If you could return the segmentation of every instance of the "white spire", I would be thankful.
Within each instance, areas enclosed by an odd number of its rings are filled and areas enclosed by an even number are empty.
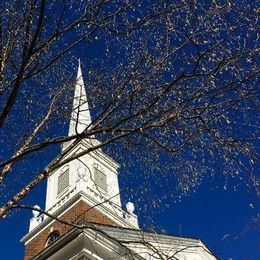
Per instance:
[[[79,59],[79,63],[77,75],[75,86],[75,90],[74,95],[73,104],[70,122],[69,131],[69,136],[70,136],[81,133],[92,123],[87,99],[84,83],[82,75],[80,60]]]

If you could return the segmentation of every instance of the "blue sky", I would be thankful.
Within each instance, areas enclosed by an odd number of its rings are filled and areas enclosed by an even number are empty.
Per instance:
[[[231,185],[224,189],[224,180],[216,177],[212,186],[212,179],[205,178],[200,186],[195,193],[191,192],[186,197],[182,197],[181,201],[174,202],[167,199],[162,201],[157,209],[147,207],[145,212],[141,210],[143,205],[138,205],[138,200],[143,195],[135,192],[132,199],[137,204],[137,211],[140,221],[140,226],[146,229],[153,224],[158,232],[163,230],[169,234],[194,237],[202,239],[209,248],[221,259],[236,260],[244,259],[255,260],[260,259],[260,241],[259,226],[260,219],[259,202],[252,190],[246,190],[245,185],[238,185],[235,192]],[[27,233],[30,219],[32,215],[30,211],[26,210],[22,210],[17,212],[13,212],[5,219],[0,221],[0,229],[1,233],[0,240],[1,255],[0,259],[22,259],[24,252],[24,245],[18,241]],[[95,69],[100,62],[107,46],[100,40],[93,38],[91,41],[78,47],[75,51],[75,57],[82,57],[85,80],[87,80],[87,72],[90,67]],[[42,168],[46,165],[46,161],[43,161],[41,156],[36,157],[31,160],[31,165],[22,165],[27,171],[21,171],[16,169],[12,170],[19,175],[14,181],[12,174],[7,182],[7,186],[3,190],[7,192],[1,198],[9,197],[13,192],[8,184],[16,185],[16,182],[27,182],[27,179],[31,179],[37,168]],[[23,203],[33,205],[38,204],[43,207],[45,203],[46,181],[31,192]],[[114,70],[112,62],[116,63],[122,61],[126,63],[132,61],[131,55],[126,59],[124,52],[113,55],[119,50],[115,44],[118,41],[114,39],[111,43],[111,55],[105,60],[110,66],[107,73]],[[12,152],[8,146],[8,142],[12,143],[12,139],[5,135],[2,141],[2,149],[5,156]],[[179,56],[180,60],[174,63],[174,72],[177,76],[181,65],[178,68],[178,62],[181,64],[186,64],[186,60],[181,56]],[[222,167],[220,159],[216,171],[216,176],[221,175],[220,171]],[[16,117],[20,111],[19,102],[13,112]],[[167,189],[175,190],[175,184],[168,182]],[[126,171],[131,174],[131,170],[121,167],[121,176]],[[12,133],[12,128],[18,129],[18,126],[12,123],[8,131]],[[247,133],[243,127],[236,130],[240,133]],[[142,174],[141,170],[136,170],[135,174],[137,177]],[[48,161],[51,160],[50,149],[47,152]],[[127,194],[122,194],[124,201],[128,201]],[[138,180],[133,180],[132,186],[133,190]],[[106,63],[100,65],[100,70],[106,67]],[[22,122],[19,121],[19,130],[22,130]],[[53,156],[57,150],[57,147],[51,151]],[[72,76],[77,70],[69,70]],[[76,61],[71,59],[69,67]],[[120,40],[117,45],[125,45]],[[191,53],[188,46],[188,50],[187,57]],[[151,41],[147,40],[149,48]],[[31,87],[27,90],[31,93]]]
[[[145,230],[151,227],[159,232],[165,232],[173,235],[199,238],[221,259],[233,260],[240,259],[258,260],[260,255],[259,214],[259,202],[251,188],[248,192],[243,185],[237,185],[237,190],[234,192],[232,184],[224,189],[224,183],[223,176],[212,180],[208,178],[204,178],[201,185],[195,193],[191,192],[186,196],[182,197],[181,201],[174,202],[167,199],[162,201],[157,209],[146,207],[146,211],[142,211],[142,206],[138,201],[143,195],[138,193],[134,187],[139,185],[142,179],[137,180],[142,173],[141,171],[135,170],[135,178],[131,184],[134,194],[132,197],[133,201],[136,205],[141,227]],[[5,219],[0,221],[1,236],[0,237],[1,259],[7,259],[14,260],[23,258],[24,251],[24,247],[20,240],[28,231],[29,221],[32,215],[30,210],[20,210],[22,211],[13,212]],[[37,188],[30,193],[23,203],[31,205],[39,204],[43,209],[45,202],[46,186],[46,182],[40,184]],[[41,160],[41,156],[34,158],[34,165],[27,165],[33,174],[34,167],[44,167],[45,163]],[[136,165],[132,165],[128,168],[120,167],[120,174],[122,178],[126,172],[131,174]],[[127,202],[129,194],[122,193],[123,201]],[[176,189],[174,184],[167,183],[167,189]],[[58,147],[49,149],[55,154]],[[216,176],[221,175],[216,169]],[[124,188],[124,185],[122,181],[120,186]],[[51,160],[51,156],[49,152],[49,160]],[[76,73],[76,66],[73,71]],[[165,203],[169,204],[166,208]],[[150,194],[156,196],[157,194]]]

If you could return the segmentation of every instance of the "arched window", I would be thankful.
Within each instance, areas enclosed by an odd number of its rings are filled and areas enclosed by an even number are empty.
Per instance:
[[[60,234],[59,231],[53,231],[48,237],[47,242],[47,246],[53,243],[60,238]]]

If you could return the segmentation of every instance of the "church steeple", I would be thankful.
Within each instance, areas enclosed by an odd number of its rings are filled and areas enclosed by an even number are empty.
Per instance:
[[[127,213],[122,207],[118,182],[118,170],[119,166],[114,160],[104,153],[101,149],[97,149],[91,152],[87,152],[96,143],[100,143],[97,139],[89,141],[86,137],[75,143],[71,142],[67,142],[65,146],[71,148],[64,150],[63,159],[66,160],[73,156],[73,159],[55,170],[48,176],[47,183],[47,189],[45,210],[48,214],[74,224],[85,223],[100,224],[128,228],[139,229],[137,216],[134,213],[134,207],[132,203],[127,203],[126,207]],[[41,252],[46,251],[50,253],[52,249],[47,246],[61,236],[68,237],[70,232],[71,226],[55,220],[47,215],[40,215],[34,210],[32,219],[30,221],[29,233],[23,239],[26,245],[25,260],[32,259]],[[91,127],[91,120],[88,102],[84,85],[80,63],[79,64],[75,86],[75,90],[70,123],[69,128],[69,136],[81,133],[88,127]],[[71,250],[71,244],[65,244],[62,250]],[[77,153],[81,154],[85,151],[87,153],[74,159]],[[65,259],[63,258],[50,258],[53,259]],[[37,259],[48,259],[46,258],[34,258]]]
[[[84,200],[90,206],[98,205],[97,209],[104,215],[120,226],[133,227],[138,228],[137,218],[133,213],[131,207],[127,206],[128,214],[122,209],[118,179],[118,170],[119,166],[114,160],[104,153],[101,148],[70,161],[61,167],[57,169],[48,177],[47,186],[46,205],[45,209],[48,213],[52,214],[59,210],[71,200],[76,198],[80,200]],[[68,135],[71,136],[82,133],[86,128],[91,127],[91,119],[89,106],[83,79],[80,61],[79,62],[78,69],[76,78],[73,102]],[[64,155],[64,159],[68,159],[78,153],[82,153],[100,142],[95,139],[82,138],[75,146],[73,140],[63,144],[63,151],[70,146],[70,147]],[[34,220],[30,229],[34,227],[36,222]]]
[[[83,77],[82,75],[81,64],[80,59],[79,61],[77,75],[75,85],[73,104],[70,122],[69,129],[69,136],[71,136],[82,133],[83,131],[91,125],[91,118],[88,101],[86,94]]]

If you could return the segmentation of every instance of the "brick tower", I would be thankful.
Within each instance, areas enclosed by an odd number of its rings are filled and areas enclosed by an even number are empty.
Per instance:
[[[127,203],[128,212],[125,212],[122,208],[118,183],[118,171],[119,165],[113,160],[99,149],[89,153],[71,161],[54,171],[48,178],[45,211],[54,217],[46,215],[39,215],[39,211],[33,211],[33,216],[30,222],[29,231],[22,239],[26,247],[24,259],[62,259],[59,257],[54,257],[57,251],[65,260],[64,255],[69,256],[65,259],[93,259],[91,258],[80,258],[78,255],[87,250],[84,248],[80,251],[76,251],[76,242],[72,242],[72,236],[79,236],[74,227],[56,220],[55,218],[74,224],[95,224],[134,229],[139,229],[138,224],[137,217],[133,212],[133,203]],[[78,71],[76,80],[74,97],[69,130],[69,136],[83,132],[86,128],[91,126],[91,118],[80,65],[79,63]],[[63,159],[65,160],[83,151],[99,144],[99,140],[93,139],[83,139],[76,144],[72,141],[64,144],[62,149],[65,154]]]

